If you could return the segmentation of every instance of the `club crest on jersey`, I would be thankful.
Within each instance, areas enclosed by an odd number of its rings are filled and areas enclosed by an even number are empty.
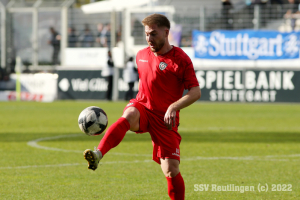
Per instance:
[[[159,67],[160,70],[164,70],[167,66],[167,64],[163,62],[160,62]]]

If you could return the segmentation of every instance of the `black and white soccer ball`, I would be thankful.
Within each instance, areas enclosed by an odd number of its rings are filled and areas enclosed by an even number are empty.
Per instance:
[[[92,136],[101,134],[106,128],[108,123],[108,119],[106,113],[100,108],[95,106],[91,106],[86,108],[80,113],[78,120],[79,127],[83,133],[84,132],[87,135]]]

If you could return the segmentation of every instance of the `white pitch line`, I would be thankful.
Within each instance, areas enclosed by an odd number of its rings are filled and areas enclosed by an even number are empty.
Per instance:
[[[46,150],[58,151],[65,152],[69,152],[82,153],[83,151],[72,150],[68,150],[57,148],[48,147],[39,145],[38,142],[42,141],[53,140],[62,138],[71,137],[77,137],[82,135],[77,134],[75,135],[65,135],[50,137],[41,138],[27,142],[27,146],[28,145],[32,147]]]
[[[37,168],[57,167],[61,167],[76,166],[87,165],[87,163],[74,163],[72,164],[55,164],[49,165],[51,164],[45,165],[36,165],[9,167],[0,167],[0,170],[7,169],[18,169]],[[101,162],[100,165],[113,164],[123,164],[140,163],[144,163],[153,162],[153,160],[136,160],[132,161],[113,161]],[[218,157],[194,157],[195,158],[180,159],[183,161],[188,161],[207,160],[218,160]],[[254,160],[268,161],[272,161],[276,162],[281,161],[288,162],[286,161],[293,162],[298,162],[300,161],[299,159],[295,160],[283,159],[256,159]],[[219,157],[221,159],[240,160],[252,160],[250,159],[233,159],[236,157]]]
[[[0,169],[19,169],[34,168],[38,168],[53,167],[61,167],[70,166],[83,165],[83,163],[79,164],[81,163],[75,163],[71,164],[57,164],[49,165],[51,164],[47,165],[34,165],[24,166],[8,167],[0,167]]]
[[[38,142],[45,141],[53,140],[58,139],[72,137],[78,137],[83,135],[81,134],[74,134],[72,135],[63,135],[50,137],[40,138],[27,142],[27,146],[28,145],[35,148],[41,149],[54,151],[67,152],[79,153],[83,153],[83,151],[75,150],[68,150],[57,148],[43,146],[38,144]],[[151,154],[140,154],[122,153],[115,153],[111,152],[110,154],[117,155],[136,156],[140,157],[141,156],[150,157],[153,155]]]
[[[182,161],[187,161],[208,160],[251,160],[272,161],[298,161],[300,160],[280,159],[276,159],[276,157],[281,157],[285,158],[292,157],[300,157],[300,154],[293,154],[291,155],[276,155],[258,156],[228,157],[229,156],[219,157],[203,157],[199,156],[193,157],[181,158]],[[74,150],[68,150],[43,146],[38,144],[38,142],[43,141],[55,140],[56,139],[71,137],[75,137],[82,136],[82,134],[77,134],[73,135],[65,135],[50,137],[41,138],[27,142],[28,145],[32,147],[47,150],[66,152],[69,152],[82,153],[82,151]],[[28,166],[6,167],[0,167],[0,169],[20,169],[27,168],[48,167],[63,167],[70,166],[83,165],[85,164],[75,163],[73,164],[67,164],[45,165],[36,165]],[[101,162],[101,164],[107,164],[128,163],[137,163],[150,162],[153,160],[135,160],[133,161],[121,161]],[[109,154],[118,155],[138,156],[139,157],[146,156],[148,157],[153,155],[147,154],[141,154],[119,153],[112,153],[112,152]]]
[[[212,130],[240,130],[240,131],[244,130],[248,130],[252,128],[253,127],[232,127],[226,126],[228,127],[203,127],[199,128],[195,127],[196,128],[179,127],[178,130],[181,131],[195,131]],[[297,127],[291,127],[280,129],[283,130],[289,130],[291,129],[300,130],[300,127],[296,126]],[[266,130],[270,127],[255,127],[256,130]]]
[[[74,163],[72,164],[55,164],[49,165],[51,164],[45,165],[33,165],[25,166],[7,167],[0,167],[0,169],[19,169],[34,168],[38,168],[55,167],[61,167],[74,166],[83,165],[87,165],[87,163]],[[132,161],[113,161],[101,162],[100,165],[104,164],[119,164],[123,163],[127,164],[132,163],[140,163],[151,162],[154,160],[136,160]]]
[[[254,160],[271,161],[292,161],[289,159],[277,159],[267,158],[264,156],[253,156],[237,157],[201,157],[197,156],[199,157],[182,158],[181,160],[185,161],[189,161],[206,160]]]

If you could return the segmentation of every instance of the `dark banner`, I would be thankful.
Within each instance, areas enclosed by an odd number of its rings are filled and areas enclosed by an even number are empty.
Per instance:
[[[101,77],[101,70],[58,70],[58,99],[101,99],[105,100],[107,88],[108,83],[105,77]],[[120,69],[118,75],[119,73],[118,84],[118,100],[125,100],[125,94],[129,88],[128,83],[124,82],[123,77],[123,71],[124,70]],[[134,99],[138,90],[138,82],[135,82],[134,89],[134,95],[133,97]]]
[[[286,70],[197,70],[196,75],[200,85],[202,94],[201,100],[208,101],[216,101],[239,102],[300,102],[300,71]]]
[[[107,89],[108,82],[107,84],[106,78],[101,76],[101,70],[90,71],[76,70],[73,71],[69,70],[64,71],[58,71],[58,99],[105,99],[105,96]]]
[[[201,101],[215,101],[238,102],[300,102],[300,71],[286,70],[248,70],[196,70],[196,76],[200,85],[202,94]],[[92,71],[76,70],[72,71],[66,70],[58,71],[58,99],[105,99],[108,84],[106,78],[101,76],[101,71],[99,70]],[[127,83],[122,79],[123,70],[119,70],[118,87],[118,100],[124,100],[125,94],[129,87]],[[134,98],[138,89],[138,82],[135,82],[134,89]]]
[[[128,83],[125,82],[123,78],[123,74],[124,70],[123,69],[119,69],[119,73],[118,86],[118,99],[121,100],[126,100],[125,96],[127,91],[129,90],[129,86]],[[133,91],[133,96],[131,97],[135,98],[138,91],[138,82],[137,80],[134,84]]]

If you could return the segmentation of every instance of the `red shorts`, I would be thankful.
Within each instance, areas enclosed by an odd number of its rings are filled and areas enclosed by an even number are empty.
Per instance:
[[[138,109],[140,113],[139,131],[136,131],[136,133],[142,133],[149,132],[151,136],[152,140],[153,148],[153,160],[160,164],[160,158],[168,158],[175,159],[180,161],[180,150],[179,146],[181,141],[181,137],[178,132],[179,119],[177,116],[176,122],[176,126],[172,130],[168,130],[164,123],[164,115],[160,115],[146,108],[146,107],[139,103],[135,99],[131,99],[129,104],[125,107],[123,112],[130,107],[134,107]]]

